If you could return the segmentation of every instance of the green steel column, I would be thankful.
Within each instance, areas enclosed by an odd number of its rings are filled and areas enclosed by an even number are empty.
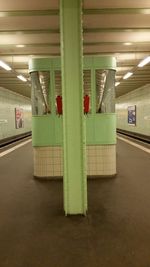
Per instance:
[[[83,110],[83,62],[82,39],[82,0],[60,0],[61,31],[61,53],[62,75],[63,111],[63,138],[64,160],[64,206],[65,214],[86,214],[87,208],[87,188],[86,181],[85,158],[85,130]]]

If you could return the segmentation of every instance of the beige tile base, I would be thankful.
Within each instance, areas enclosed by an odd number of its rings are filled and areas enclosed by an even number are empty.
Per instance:
[[[34,160],[34,176],[41,177],[52,177],[63,176],[63,172],[62,153],[62,148],[60,147],[35,147],[33,148]]]
[[[87,175],[94,176],[111,176],[116,174],[116,145],[98,145],[96,146],[87,146]]]
[[[90,176],[111,176],[116,174],[116,145],[98,145],[96,146],[87,146],[87,175]],[[34,176],[41,177],[58,177],[63,176],[63,162],[62,147],[35,147],[33,148],[34,160]]]

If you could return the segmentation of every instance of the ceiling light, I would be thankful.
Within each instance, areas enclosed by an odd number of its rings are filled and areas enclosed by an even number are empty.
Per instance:
[[[128,79],[129,77],[133,75],[133,73],[131,72],[129,72],[123,76],[123,79]]]
[[[138,67],[142,67],[150,62],[150,56],[148,56],[148,57],[141,61],[138,65]]]
[[[27,82],[27,80],[23,75],[19,75],[16,77],[25,82]]]
[[[4,69],[9,71],[10,69],[11,71],[11,67],[7,65],[7,64],[0,60],[0,67],[4,68]]]
[[[133,44],[129,42],[125,42],[127,43],[125,43],[123,44],[128,46]]]
[[[25,47],[25,45],[21,44],[17,45],[16,46],[16,47],[21,48]]]
[[[115,86],[118,86],[120,83],[121,82],[115,82]]]

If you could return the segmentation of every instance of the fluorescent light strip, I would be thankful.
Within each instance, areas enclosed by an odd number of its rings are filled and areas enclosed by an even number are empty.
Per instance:
[[[123,44],[129,46],[133,44],[128,42],[127,42]]]
[[[27,82],[27,79],[22,75],[18,75],[17,78],[25,82]]]
[[[117,86],[121,83],[119,82],[117,82],[116,81],[115,86]]]
[[[131,72],[129,72],[123,76],[123,79],[128,79],[129,77],[133,75],[133,73]]]
[[[0,59],[0,67],[4,68],[4,69],[9,71],[10,69],[11,71],[11,67],[2,61]]]
[[[0,59],[0,67],[1,67],[8,71],[12,70],[11,67],[2,61]],[[25,82],[27,82],[27,80],[23,75],[19,75],[16,77]]]
[[[149,63],[150,61],[150,56],[148,56],[148,57],[141,61],[138,65],[138,67],[142,67]]]
[[[22,44],[21,44],[15,46],[18,48],[22,48],[26,46]]]

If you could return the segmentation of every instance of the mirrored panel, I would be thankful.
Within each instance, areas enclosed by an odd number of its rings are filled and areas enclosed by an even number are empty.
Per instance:
[[[96,74],[95,72],[96,78],[96,113],[114,113],[115,111],[115,70],[103,70],[99,69],[101,70],[96,70]]]
[[[45,115],[50,113],[51,112],[50,107],[50,72],[48,71],[35,71],[30,73],[31,77],[32,87],[32,92],[31,96],[32,100],[32,114],[35,115]]]

